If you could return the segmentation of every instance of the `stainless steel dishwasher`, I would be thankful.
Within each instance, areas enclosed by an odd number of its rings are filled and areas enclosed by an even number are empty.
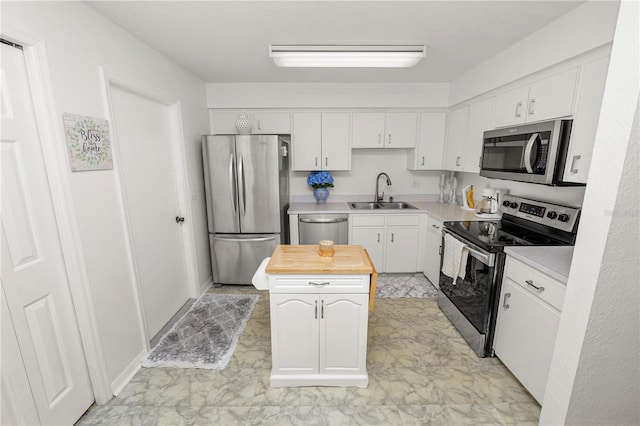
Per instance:
[[[309,244],[313,245],[318,244],[320,240],[333,240],[335,244],[343,245],[348,243],[348,214],[303,214],[299,216],[299,244]]]

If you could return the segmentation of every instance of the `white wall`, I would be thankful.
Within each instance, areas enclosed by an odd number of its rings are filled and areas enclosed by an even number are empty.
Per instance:
[[[640,417],[638,410],[640,374],[638,354],[639,325],[638,320],[638,261],[639,233],[638,150],[639,138],[638,107],[640,88],[640,2],[625,1],[620,4],[620,14],[613,43],[611,57],[585,197],[579,232],[575,247],[559,329],[540,419],[540,424],[638,424]]]
[[[593,49],[611,42],[616,22],[619,1],[588,1],[571,11],[491,58],[451,82],[450,105],[454,105],[499,87],[508,82],[516,80]]]
[[[448,107],[449,83],[207,83],[207,100],[209,108],[372,108],[415,108]]]
[[[45,43],[57,114],[60,120],[65,112],[103,118],[107,118],[107,105],[101,73],[101,66],[108,73],[139,87],[181,102],[183,126],[190,185],[194,198],[192,202],[193,220],[198,257],[198,281],[205,282],[210,275],[201,163],[199,145],[200,135],[207,132],[208,126],[204,83],[104,18],[81,2],[2,2],[2,23]],[[127,251],[127,234],[115,170],[70,173],[69,178],[83,246],[109,377],[112,382],[129,366],[144,349],[144,340],[138,321],[132,270]],[[64,150],[64,134],[54,135]]]

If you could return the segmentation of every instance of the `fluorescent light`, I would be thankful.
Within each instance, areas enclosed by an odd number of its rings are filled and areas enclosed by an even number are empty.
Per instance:
[[[426,45],[292,45],[270,45],[270,56],[276,65],[282,67],[412,67],[425,57]]]

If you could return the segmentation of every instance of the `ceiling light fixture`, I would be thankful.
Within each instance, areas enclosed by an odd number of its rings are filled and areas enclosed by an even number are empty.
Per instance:
[[[277,66],[284,67],[414,67],[426,54],[426,45],[275,45],[271,44],[269,55]]]

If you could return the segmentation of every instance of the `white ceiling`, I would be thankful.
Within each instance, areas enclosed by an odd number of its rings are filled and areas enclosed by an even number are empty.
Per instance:
[[[581,4],[581,1],[539,1],[88,1],[89,6],[180,64],[207,82],[448,82]],[[412,69],[323,69],[277,68],[268,57],[269,43],[278,44],[427,44],[427,58]]]

